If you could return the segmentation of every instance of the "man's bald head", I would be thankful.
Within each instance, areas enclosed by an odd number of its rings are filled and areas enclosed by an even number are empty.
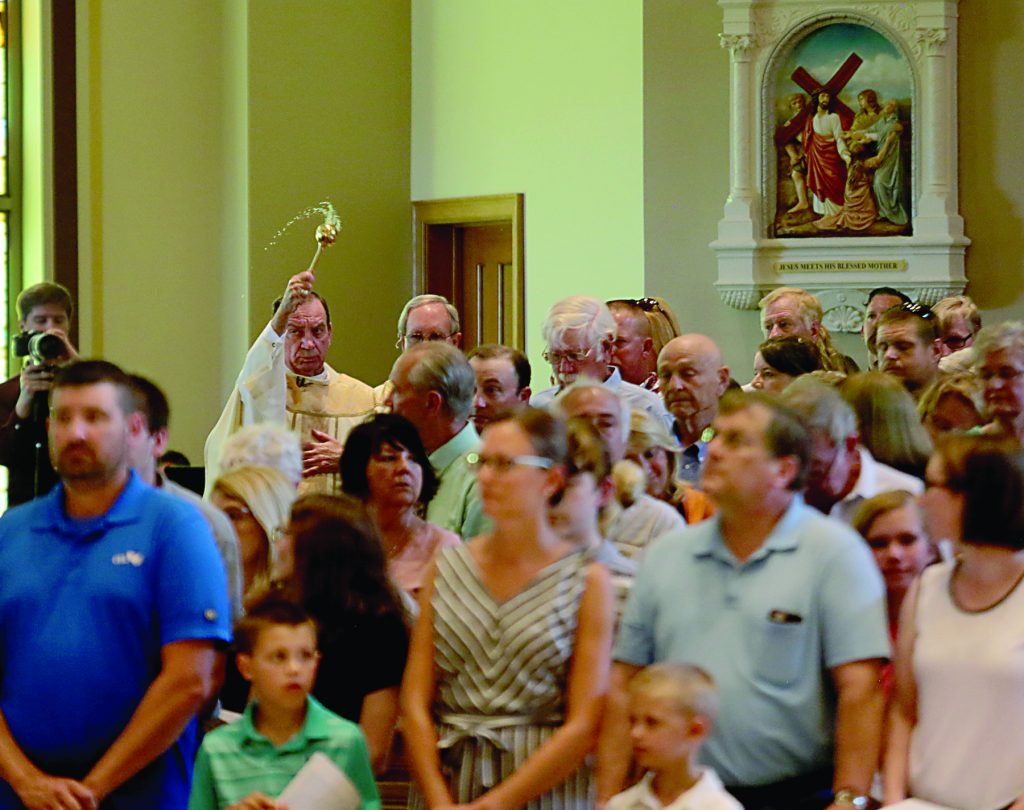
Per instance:
[[[562,391],[555,400],[555,407],[566,418],[582,418],[591,424],[600,435],[608,450],[612,463],[616,463],[624,458],[630,429],[630,406],[613,391],[600,384],[589,381],[576,381]]]
[[[667,343],[658,356],[658,372],[661,391],[666,407],[675,418],[684,442],[694,443],[701,432],[711,424],[717,411],[718,401],[726,389],[729,379],[728,369],[724,366],[720,349],[714,341],[705,335],[690,333],[675,338]]]
[[[659,355],[658,362],[660,368],[664,359],[676,358],[683,356],[706,359],[706,361],[716,366],[722,366],[722,356],[721,351],[715,342],[708,336],[696,333],[688,333],[673,339],[666,344]]]

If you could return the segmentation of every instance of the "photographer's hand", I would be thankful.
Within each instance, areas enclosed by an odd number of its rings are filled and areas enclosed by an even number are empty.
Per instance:
[[[20,376],[20,391],[15,406],[15,413],[20,420],[27,420],[31,415],[33,401],[36,393],[49,391],[55,374],[53,367],[29,363],[23,369]]]
[[[65,356],[58,361],[62,365],[78,359],[79,355],[76,349],[71,343],[68,337],[64,331],[58,328],[52,328],[45,331],[61,339],[65,347]]]

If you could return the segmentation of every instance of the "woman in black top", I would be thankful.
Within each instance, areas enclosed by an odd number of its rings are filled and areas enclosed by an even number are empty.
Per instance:
[[[360,724],[366,738],[375,773],[384,769],[398,714],[398,695],[408,648],[408,632],[401,602],[386,573],[386,562],[380,541],[361,504],[353,499],[323,495],[308,495],[295,501],[288,526],[280,534],[277,551],[280,576],[277,593],[301,603],[319,623],[322,660],[312,693],[327,709]]]

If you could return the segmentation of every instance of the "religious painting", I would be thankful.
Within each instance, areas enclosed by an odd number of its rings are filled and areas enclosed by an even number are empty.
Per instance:
[[[775,237],[891,236],[911,234],[911,135],[913,75],[904,55],[881,33],[865,25],[845,21],[830,23],[811,32],[798,42],[779,67],[774,79],[772,108],[774,149],[768,151],[777,158],[775,214],[772,231]]]

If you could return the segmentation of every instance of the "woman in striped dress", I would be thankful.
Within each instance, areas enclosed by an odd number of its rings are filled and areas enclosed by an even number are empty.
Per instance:
[[[466,805],[478,810],[585,808],[593,805],[589,767],[583,763],[596,738],[607,682],[613,619],[613,601],[607,572],[553,532],[548,520],[548,506],[564,487],[565,426],[544,411],[527,409],[487,427],[476,463],[483,507],[495,524],[493,530],[441,555],[421,594],[421,612],[414,633],[402,690],[403,730],[419,792],[412,804],[432,808]]]

